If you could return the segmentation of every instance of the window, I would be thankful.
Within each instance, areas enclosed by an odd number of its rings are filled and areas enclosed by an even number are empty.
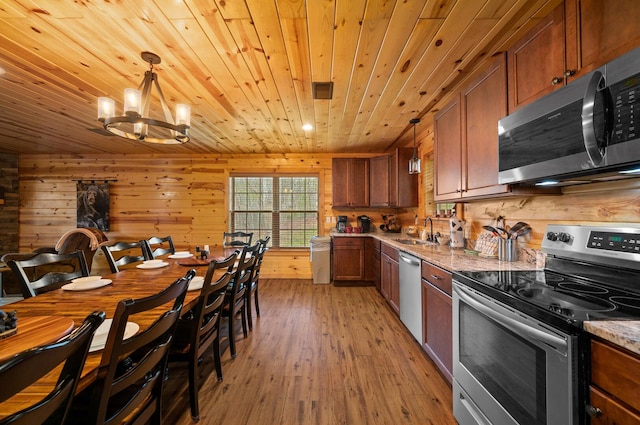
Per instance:
[[[310,238],[318,234],[319,215],[318,210],[319,199],[318,188],[318,177],[314,176],[231,176],[230,181],[230,213],[229,222],[231,231],[254,232],[254,241],[267,235],[271,236],[270,244],[272,247],[289,248],[309,247]]]

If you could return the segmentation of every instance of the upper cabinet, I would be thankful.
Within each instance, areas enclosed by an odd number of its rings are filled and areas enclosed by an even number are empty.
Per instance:
[[[551,92],[564,85],[567,78],[571,76],[576,70],[570,69],[565,62],[564,11],[564,5],[560,4],[546,18],[542,20],[528,33],[507,51],[508,63],[509,112],[513,112],[518,108]]]
[[[392,207],[401,208],[418,206],[418,175],[414,174],[409,174],[408,168],[408,164],[413,154],[412,148],[399,148],[393,154],[376,157],[370,159],[370,174],[371,178],[370,193],[370,207]]]
[[[369,158],[334,158],[332,161],[332,188],[333,208],[346,207],[369,207]]]
[[[637,29],[637,23],[640,19],[640,9],[637,0],[565,0],[508,50],[508,67],[509,113],[563,86],[596,68],[640,45],[640,33]]]
[[[567,54],[568,58],[575,57],[574,61],[580,65],[580,73],[586,73],[623,54],[639,46],[640,42],[640,31],[638,31],[638,23],[640,19],[640,6],[637,0],[565,0],[566,22]]]
[[[552,188],[521,187],[510,185],[502,185],[498,183],[498,120],[507,115],[506,66],[505,54],[500,54],[479,74],[470,82],[464,86],[456,98],[435,115],[434,129],[435,135],[435,168],[434,199],[438,202],[455,202],[509,195],[523,195],[545,193],[557,193],[560,189]]]

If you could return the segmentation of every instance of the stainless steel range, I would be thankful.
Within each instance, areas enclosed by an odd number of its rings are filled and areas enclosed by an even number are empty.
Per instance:
[[[454,272],[453,314],[454,338],[454,414],[460,425],[477,424],[524,424],[573,425],[586,423],[584,408],[587,399],[588,355],[588,337],[582,330],[584,321],[640,319],[640,224],[621,225],[613,227],[549,225],[541,248],[548,256],[546,269],[536,271]]]

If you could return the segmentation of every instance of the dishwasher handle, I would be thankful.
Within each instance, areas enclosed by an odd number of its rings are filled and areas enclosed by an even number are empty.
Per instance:
[[[404,262],[412,266],[420,266],[421,262],[420,260],[414,257],[405,255],[401,252],[399,252],[399,258]]]

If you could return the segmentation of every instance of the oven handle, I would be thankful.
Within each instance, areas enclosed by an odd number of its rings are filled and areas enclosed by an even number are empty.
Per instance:
[[[523,323],[501,314],[490,308],[483,303],[479,301],[467,290],[459,285],[454,285],[454,290],[463,301],[501,324],[517,332],[522,332],[535,339],[552,346],[557,349],[566,350],[568,345],[566,340],[551,334],[547,333]]]

